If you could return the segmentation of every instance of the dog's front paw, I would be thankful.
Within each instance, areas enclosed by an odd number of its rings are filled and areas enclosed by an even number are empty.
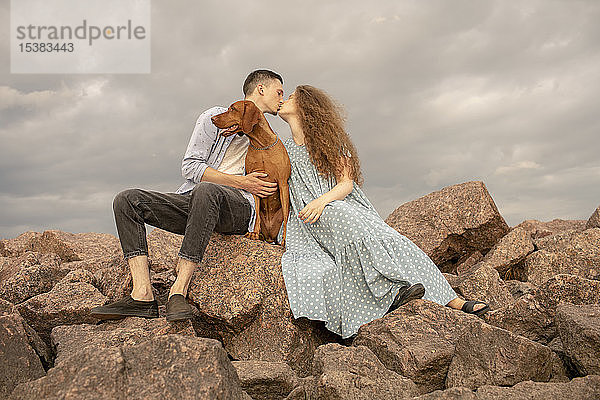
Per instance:
[[[245,234],[245,237],[250,239],[253,240],[259,240],[259,233],[257,232],[249,232]]]

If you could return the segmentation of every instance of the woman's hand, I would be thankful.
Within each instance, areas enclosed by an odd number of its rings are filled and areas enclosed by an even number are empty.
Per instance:
[[[329,203],[319,198],[317,198],[308,203],[299,213],[298,217],[306,223],[313,223],[317,221],[322,213],[325,206]]]

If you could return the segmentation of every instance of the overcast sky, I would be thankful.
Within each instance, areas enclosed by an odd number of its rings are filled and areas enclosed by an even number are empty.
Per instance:
[[[104,232],[117,235],[111,205],[116,192],[135,187],[166,192],[174,191],[182,184],[181,161],[198,114],[215,105],[225,106],[242,97],[241,86],[248,72],[263,67],[282,73],[286,98],[300,83],[323,88],[346,107],[349,133],[357,146],[365,179],[364,191],[383,218],[401,204],[447,186],[472,180],[483,180],[508,225],[513,226],[526,219],[587,219],[600,203],[600,22],[600,1],[483,1],[304,1],[300,2],[153,0],[151,28],[152,70],[151,74],[11,74],[9,60],[9,0],[1,0],[0,119],[0,237],[9,238],[29,230],[57,229],[70,232]],[[291,136],[288,127],[277,117],[266,117],[282,139]]]

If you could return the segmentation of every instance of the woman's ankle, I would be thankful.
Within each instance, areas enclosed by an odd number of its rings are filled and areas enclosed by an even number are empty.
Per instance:
[[[465,301],[457,297],[449,302],[447,305],[448,306],[455,309],[461,309]]]

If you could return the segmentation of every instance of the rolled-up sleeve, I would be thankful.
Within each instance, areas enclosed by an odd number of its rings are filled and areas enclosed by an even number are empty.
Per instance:
[[[205,171],[208,166],[207,161],[213,146],[217,138],[218,128],[211,122],[211,117],[223,111],[215,107],[206,111],[199,116],[197,120],[188,145],[182,163],[182,174],[183,178],[190,180],[196,183],[200,182]]]

